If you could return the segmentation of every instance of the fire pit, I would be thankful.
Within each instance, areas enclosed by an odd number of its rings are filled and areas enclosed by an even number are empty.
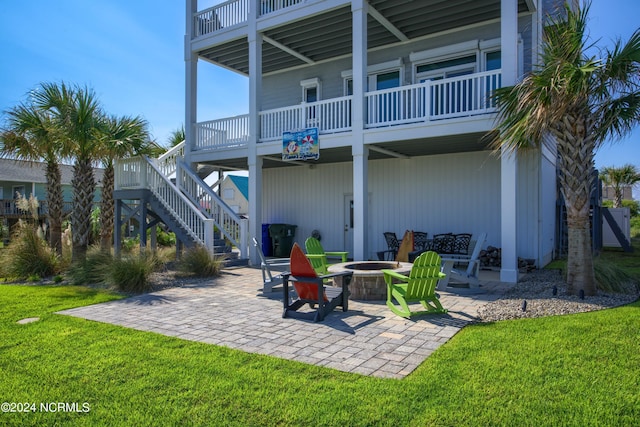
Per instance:
[[[403,262],[365,261],[350,262],[335,264],[328,266],[328,272],[333,273],[347,270],[353,272],[352,280],[349,286],[350,294],[350,298],[356,300],[385,300],[387,292],[384,280],[384,275],[381,270],[387,269],[396,271],[401,274],[407,274],[411,271],[412,264]],[[334,278],[334,286],[342,286],[342,277]]]

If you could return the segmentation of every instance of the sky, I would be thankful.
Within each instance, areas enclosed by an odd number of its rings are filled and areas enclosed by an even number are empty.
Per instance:
[[[114,0],[102,1],[80,0],[0,0],[0,114],[26,100],[26,94],[44,82],[64,82],[92,88],[108,113],[120,116],[141,116],[149,122],[152,135],[159,144],[167,145],[171,132],[181,127],[184,122],[185,70],[184,64],[185,2],[181,0]],[[248,113],[248,81],[246,77],[199,60],[198,73],[198,120],[202,121]],[[611,46],[616,37],[625,40],[640,26],[640,0],[592,0],[589,25],[591,36],[599,46]],[[636,127],[632,133],[622,141],[606,143],[596,154],[596,167],[619,166],[630,163],[640,168],[640,127]],[[200,10],[221,1],[215,0],[200,0]]]

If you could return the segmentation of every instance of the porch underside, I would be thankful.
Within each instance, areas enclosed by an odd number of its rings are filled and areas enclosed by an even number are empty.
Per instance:
[[[258,19],[258,30],[262,32],[265,38],[263,49],[263,74],[275,72],[316,63],[351,54],[352,44],[352,17],[350,4],[334,1],[335,7],[319,6],[313,2],[301,2],[276,13],[262,16]],[[500,0],[463,0],[446,2],[433,0],[411,2],[404,0],[370,0],[368,18],[368,50],[419,39],[460,28],[475,26],[500,19]],[[201,58],[245,75],[249,75],[249,46],[248,39],[241,29],[246,22],[239,25],[224,27],[213,33],[197,37],[193,40],[193,47]],[[532,0],[518,0],[518,14],[527,14],[536,9]]]
[[[485,132],[457,135],[451,135],[434,138],[421,138],[398,141],[390,141],[366,145],[369,149],[368,160],[379,160],[395,158],[409,158],[422,156],[481,151],[490,149],[490,139]],[[281,161],[281,142],[279,146],[280,151],[273,150],[273,154],[263,156],[263,169],[289,167],[293,167],[348,162],[352,162],[352,146],[344,146],[329,148],[322,148],[322,138],[333,138],[329,135],[320,137],[320,156],[319,160],[295,161]],[[217,160],[208,160],[206,152],[194,153],[194,161],[226,170],[248,170],[248,160],[245,154],[247,149],[234,149],[225,154],[233,154],[226,159],[221,150],[213,150],[210,155]]]

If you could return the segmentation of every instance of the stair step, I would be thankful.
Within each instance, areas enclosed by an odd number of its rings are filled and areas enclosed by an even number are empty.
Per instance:
[[[229,259],[224,262],[224,266],[227,267],[244,266],[248,266],[249,264],[249,260],[247,259],[238,258],[236,259]]]

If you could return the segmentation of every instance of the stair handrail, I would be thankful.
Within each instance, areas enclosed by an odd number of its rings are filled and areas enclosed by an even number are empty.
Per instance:
[[[157,166],[163,175],[169,177],[176,172],[177,166],[177,161],[184,157],[184,150],[185,142],[184,140],[168,150],[157,158],[156,161]]]
[[[240,217],[218,196],[218,194],[187,166],[184,160],[178,160],[176,176],[176,185],[182,192],[200,212],[204,216],[211,219],[223,235],[235,246],[240,250],[241,258],[248,258],[248,220]]]
[[[205,247],[212,253],[214,249],[213,235],[214,227],[214,220],[206,217],[171,181],[161,170],[155,163],[157,159],[150,159],[146,156],[142,156],[146,162],[142,165],[146,167],[146,181],[148,188],[151,192],[162,205],[194,240]]]

